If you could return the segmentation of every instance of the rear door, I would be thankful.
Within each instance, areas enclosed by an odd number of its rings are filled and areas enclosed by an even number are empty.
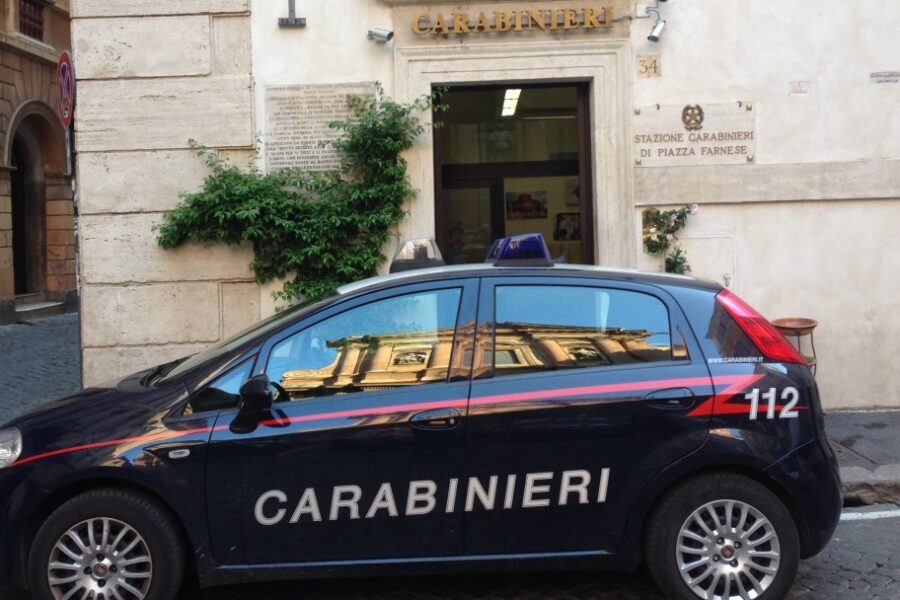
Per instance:
[[[468,423],[468,479],[461,483],[460,501],[466,512],[466,553],[474,555],[585,552],[613,548],[620,537],[630,506],[645,484],[664,467],[700,446],[708,433],[709,417],[687,417],[687,413],[711,395],[709,372],[678,305],[658,287],[597,279],[509,277],[484,280],[479,303],[479,324]]]

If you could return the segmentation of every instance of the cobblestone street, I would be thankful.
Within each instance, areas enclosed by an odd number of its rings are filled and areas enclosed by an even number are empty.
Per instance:
[[[182,593],[180,600],[363,600],[620,600],[663,600],[664,596],[657,590],[646,573],[631,575],[616,575],[581,573],[553,573],[545,574],[467,575],[343,580],[323,580],[274,584],[224,587]],[[900,600],[900,558],[896,554],[900,520],[899,516],[894,518],[847,521],[840,524],[832,541],[821,555],[803,562],[789,600]],[[31,600],[26,593],[0,591],[0,600]],[[865,512],[898,509],[896,504],[861,509]]]
[[[0,425],[32,406],[70,394],[80,389],[79,315],[75,312],[32,322],[0,327]]]

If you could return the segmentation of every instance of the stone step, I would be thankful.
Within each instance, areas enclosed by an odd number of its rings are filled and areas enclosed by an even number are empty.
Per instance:
[[[65,304],[61,302],[39,302],[27,304],[17,305],[16,310],[16,320],[20,322],[25,321],[31,321],[65,313]]]
[[[15,296],[15,302],[17,307],[30,304],[42,303],[46,301],[44,292],[39,292],[35,293],[31,293],[23,294]]]

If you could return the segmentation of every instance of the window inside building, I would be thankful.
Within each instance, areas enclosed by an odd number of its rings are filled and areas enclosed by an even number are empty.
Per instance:
[[[496,289],[494,371],[497,376],[544,370],[593,367],[673,360],[668,310],[660,300],[650,295],[626,290],[569,286],[503,286]]]
[[[400,387],[447,381],[461,290],[455,288],[401,296],[378,301],[352,309],[316,324],[278,343],[269,356],[266,372],[272,381],[280,383],[293,399]]]
[[[19,0],[20,18],[20,33],[38,40],[43,40],[44,36],[44,3],[38,0]]]
[[[506,85],[501,86],[455,87],[442,94],[440,102],[448,109],[435,115],[443,125],[435,130],[437,240],[446,261],[451,264],[482,262],[493,240],[522,233],[539,232],[544,236],[553,255],[574,263],[594,263],[592,214],[586,84]]]

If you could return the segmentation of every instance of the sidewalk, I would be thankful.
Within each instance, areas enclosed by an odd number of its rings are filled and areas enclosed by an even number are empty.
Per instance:
[[[838,457],[844,488],[845,504],[850,506],[900,501],[900,410],[887,411],[829,411],[826,416],[826,431]]]

